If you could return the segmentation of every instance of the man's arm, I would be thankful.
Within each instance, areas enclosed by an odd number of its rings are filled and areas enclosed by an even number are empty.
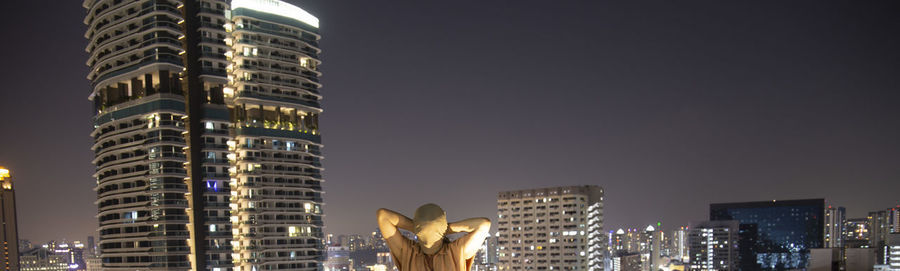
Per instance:
[[[377,219],[380,230],[389,248],[393,251],[402,246],[403,239],[404,237],[399,233],[399,229],[410,231],[412,231],[414,226],[412,220],[405,216],[396,212],[382,208],[377,210]]]
[[[491,224],[490,220],[482,217],[483,218],[473,218],[451,223],[448,226],[450,233],[465,232],[469,233],[462,237],[457,241],[461,242],[462,252],[463,258],[468,259],[474,257],[487,237],[488,237]]]

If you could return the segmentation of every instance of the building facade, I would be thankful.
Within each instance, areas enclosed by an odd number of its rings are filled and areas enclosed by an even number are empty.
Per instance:
[[[890,235],[896,233],[900,233],[900,208],[889,208],[882,210],[869,212],[866,218],[868,233],[868,246],[876,251],[876,261],[880,263],[885,263],[889,260],[887,256],[887,240]]]
[[[498,223],[497,244],[499,257],[497,270],[603,270],[603,256],[606,249],[605,235],[603,231],[603,189],[598,186],[567,186],[548,188],[500,192],[498,196]]]
[[[231,84],[225,93],[226,102],[231,113],[235,172],[233,176],[236,211],[235,240],[239,246],[235,250],[240,262],[238,271],[320,269],[327,256],[324,251],[321,148],[317,116],[321,113],[319,85],[317,19],[302,9],[284,3],[259,9],[256,3],[262,0],[232,1],[231,23],[225,27],[231,33],[226,43],[231,45],[232,61],[228,70]]]
[[[84,249],[84,245],[77,241],[71,244],[52,241],[46,244],[27,251],[22,254],[20,265],[22,271],[87,271],[89,268],[85,260]]]
[[[69,255],[56,253],[51,249],[47,247],[38,247],[31,250],[23,252],[21,256],[21,271],[69,271]]]
[[[844,207],[835,207],[829,205],[825,210],[824,244],[826,248],[843,248],[843,237],[846,231],[846,211]]]
[[[319,270],[325,256],[322,240],[321,142],[318,128],[319,100],[318,19],[299,8],[278,0],[141,0],[137,1],[85,0],[88,47],[91,87],[89,98],[94,104],[94,147],[97,185],[99,230],[98,253],[104,270]]]
[[[690,247],[689,266],[689,270],[707,271],[708,270],[738,270],[739,222],[734,220],[724,220],[720,221],[707,221],[690,224],[688,236]]]
[[[671,248],[670,254],[670,258],[675,261],[679,261],[683,263],[689,262],[689,251],[690,245],[689,234],[689,227],[680,227],[677,229],[672,231],[669,248]]]
[[[350,256],[350,252],[349,248],[342,246],[327,246],[327,259],[324,265],[324,271],[355,271],[353,260]]]
[[[847,230],[844,233],[843,247],[846,249],[849,248],[870,248],[870,234],[868,221],[864,218],[854,218],[852,219],[846,219],[844,228]]]
[[[474,258],[473,263],[472,270],[477,271],[497,271],[498,255],[497,244],[498,240],[498,236],[490,236],[486,238],[480,249]]]
[[[894,271],[896,270],[900,270],[900,233],[891,233],[886,238],[886,243],[884,255],[884,260],[881,264],[885,266],[890,270]]]
[[[713,204],[710,205],[710,221],[733,220],[739,221],[739,255],[740,259],[739,270],[765,270],[802,269],[807,267],[810,249],[824,247],[824,199],[811,199],[809,200],[792,200]]]
[[[0,242],[2,242],[3,264],[2,268],[5,270],[11,270],[15,271],[19,270],[19,255],[20,257],[17,221],[17,217],[15,199],[15,193],[12,182],[10,171],[6,168],[0,167]]]
[[[86,266],[85,270],[88,271],[101,271],[102,264],[100,258],[95,256],[90,256],[90,255],[85,257],[85,262]]]
[[[622,264],[625,256],[638,255],[637,261],[640,270],[657,270],[664,266],[663,259],[665,258],[667,264],[669,257],[669,251],[664,232],[656,229],[653,225],[649,225],[644,229],[631,228],[627,230],[621,228],[613,232],[609,232],[608,239],[608,261],[617,261]],[[609,269],[616,270],[614,263],[605,264]]]

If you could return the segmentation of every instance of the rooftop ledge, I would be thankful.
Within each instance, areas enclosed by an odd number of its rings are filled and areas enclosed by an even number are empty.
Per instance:
[[[271,14],[285,17],[295,19],[314,27],[319,28],[319,19],[308,12],[298,7],[279,0],[232,0],[231,7],[232,10],[239,8],[245,8]]]

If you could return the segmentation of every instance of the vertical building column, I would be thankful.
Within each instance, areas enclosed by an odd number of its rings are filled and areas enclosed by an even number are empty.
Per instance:
[[[280,106],[276,106],[275,108],[275,112],[276,118],[275,117],[276,125],[281,126],[281,110],[280,112],[281,107]]]
[[[297,109],[292,109],[290,112],[291,119],[290,120],[290,121],[292,125],[292,130],[299,130],[298,127],[296,119],[297,119]]]
[[[193,257],[191,269],[195,271],[207,270],[207,240],[208,230],[205,226],[206,216],[204,205],[206,199],[203,181],[204,174],[203,159],[203,133],[204,105],[206,96],[200,76],[202,72],[200,37],[200,27],[201,23],[199,14],[201,7],[201,0],[185,0],[183,8],[184,25],[183,23],[185,37],[183,47],[185,51],[184,60],[187,90],[186,95],[186,111],[188,115],[187,123],[188,139],[187,137],[188,151],[187,156],[189,162],[187,168],[188,176],[187,181],[189,194],[188,198],[190,226],[189,224],[190,240],[189,245]],[[168,84],[168,74],[161,70],[161,86],[164,78]]]
[[[146,95],[151,95],[156,93],[158,91],[153,88],[153,75],[148,73],[144,75],[144,81],[145,87],[144,87]]]
[[[165,70],[160,70],[158,74],[159,74],[159,92],[162,93],[171,93],[171,87],[170,76],[169,71]]]

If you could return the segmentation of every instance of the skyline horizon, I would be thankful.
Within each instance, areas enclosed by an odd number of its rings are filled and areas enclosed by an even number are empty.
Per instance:
[[[847,209],[847,219],[854,219],[865,218],[869,212],[873,212],[896,208],[900,208],[900,200],[897,200],[897,205],[892,205],[879,209],[859,211],[858,215],[852,215],[851,209],[843,205],[837,204],[832,205],[828,198],[800,197],[802,198],[780,199],[767,199],[744,201],[714,202],[708,203],[708,205],[739,203],[761,203],[771,201],[799,201],[821,199],[825,200],[825,206],[843,207]],[[612,232],[618,229],[622,229],[626,230],[635,229],[639,230],[648,225],[656,227],[657,223],[661,223],[663,230],[667,232],[674,230],[680,227],[686,227],[690,224],[704,221],[708,221],[708,217],[700,219],[690,220],[682,224],[674,224],[658,219],[649,219],[646,224],[642,224],[624,225],[618,224],[614,227],[607,227],[607,221],[604,219],[604,231]],[[327,222],[325,225],[325,234],[342,235],[359,235],[366,236],[378,230],[374,213],[380,208],[386,208],[390,209],[392,207],[378,207],[373,209],[372,214],[371,223],[373,226],[371,231],[345,232],[329,232]],[[64,237],[57,239],[39,239],[42,241],[34,242],[38,239],[24,238],[20,235],[20,240],[27,240],[35,244],[46,244],[53,241],[64,242],[68,241],[71,242],[78,241],[85,243],[88,236],[99,237],[96,234],[92,235],[88,234],[77,238],[85,238],[83,239],[68,239],[68,237]],[[547,185],[549,186],[514,189],[515,190],[526,190],[558,187],[558,185]],[[447,211],[449,221],[470,217],[466,215],[453,216]],[[404,208],[412,208],[408,213],[409,217],[417,207],[421,205],[434,202],[423,202],[418,205]],[[496,216],[486,216],[492,221],[497,221]],[[491,233],[496,233],[496,225],[492,225]],[[566,186],[583,186],[585,185],[571,184]],[[402,208],[398,208],[398,211],[406,215],[408,212],[401,212]],[[324,209],[327,214],[327,199]],[[608,209],[604,202],[604,212]],[[504,192],[498,190],[498,194]],[[658,227],[655,231],[661,231]],[[602,187],[606,194],[606,189]],[[443,207],[440,203],[435,203]],[[708,216],[708,208],[706,212]]]

